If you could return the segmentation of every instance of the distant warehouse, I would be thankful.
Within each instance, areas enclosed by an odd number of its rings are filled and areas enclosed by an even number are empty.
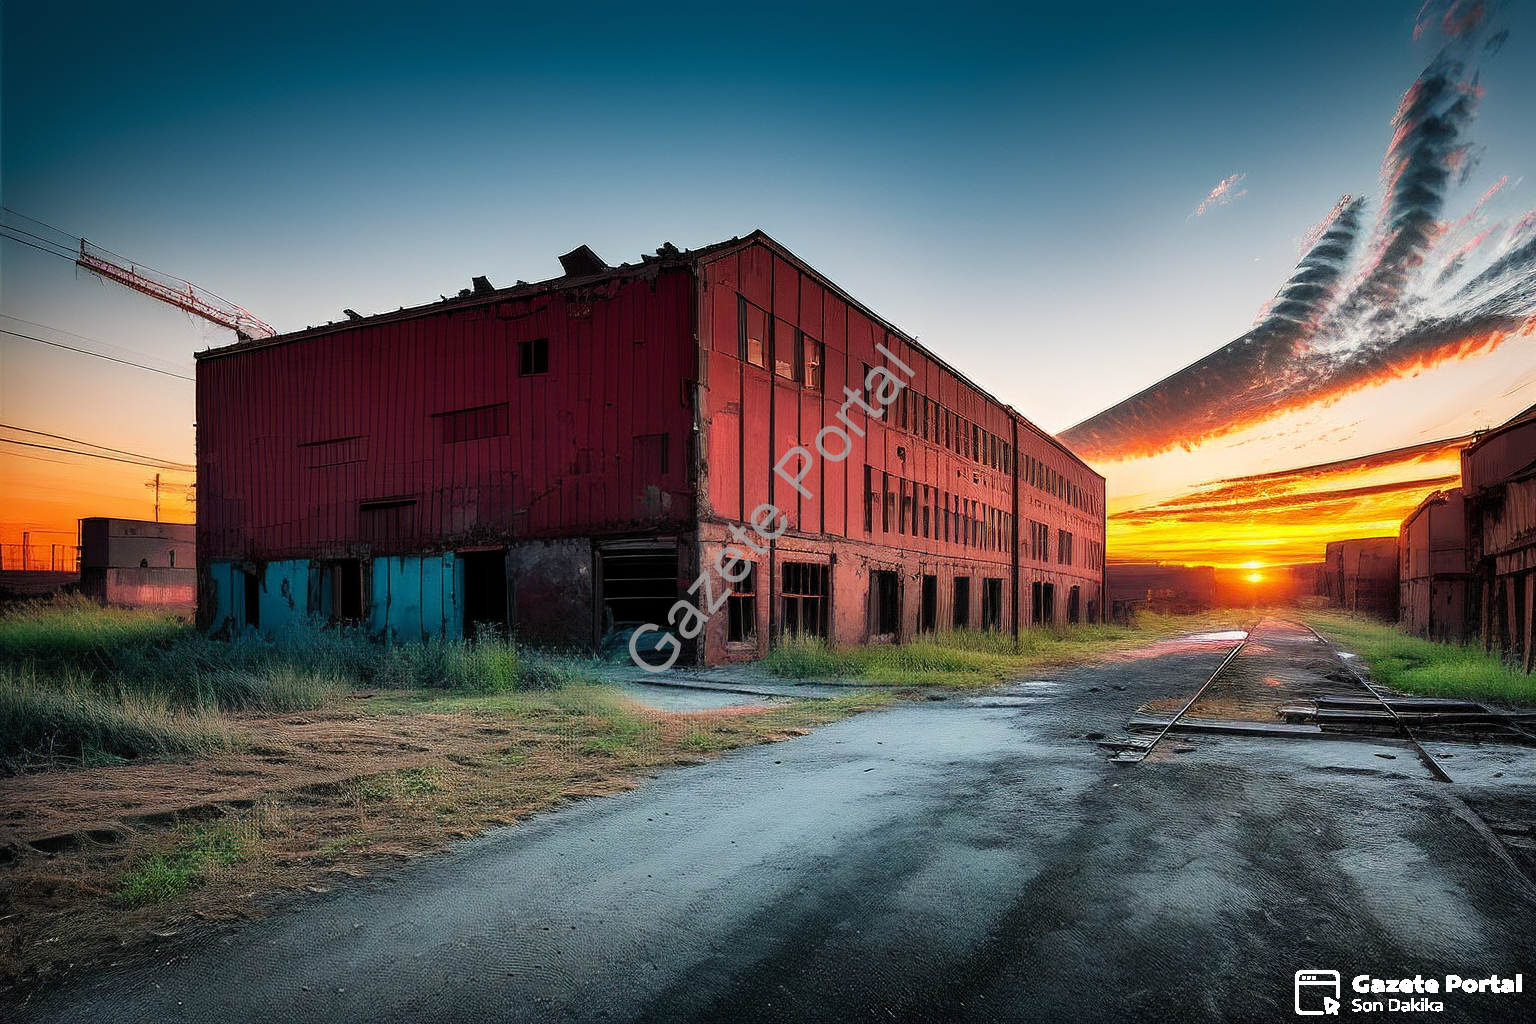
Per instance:
[[[210,632],[276,634],[300,619],[356,622],[400,638],[462,637],[493,626],[532,640],[589,648],[624,643],[639,623],[667,624],[672,605],[685,597],[709,615],[686,660],[708,664],[758,657],[782,637],[820,637],[842,642],[895,639],[960,627],[1008,631],[1040,624],[1103,620],[1104,480],[1067,448],[841,290],[761,232],[695,251],[666,247],[637,264],[610,268],[584,246],[562,257],[563,277],[497,290],[485,279],[441,302],[203,352],[197,359],[199,623]],[[818,432],[841,421],[851,445],[842,459],[820,456],[797,484],[773,469],[794,447],[815,451]],[[697,579],[744,530],[754,544],[736,582],[697,588]],[[905,386],[879,417],[849,405],[882,368]],[[756,508],[769,502],[788,516],[788,531],[770,542],[748,530]]]

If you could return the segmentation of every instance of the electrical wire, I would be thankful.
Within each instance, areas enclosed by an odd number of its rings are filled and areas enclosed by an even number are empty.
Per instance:
[[[195,471],[195,466],[141,453],[118,449],[88,441],[17,426],[0,422],[0,428],[8,429],[77,445],[81,445],[122,456],[127,456],[162,464],[166,467],[188,471]],[[39,445],[33,445],[29,442],[12,441],[11,443],[26,444],[36,447],[50,447]],[[95,454],[88,452],[72,452],[76,454],[89,455]],[[69,451],[69,449],[55,448],[51,450]]]
[[[0,333],[90,356],[188,381],[194,382],[196,378],[166,370],[61,343],[23,334],[0,327]]]
[[[195,467],[184,464],[178,464],[163,460],[157,461],[144,461],[153,458],[148,456],[131,459],[91,452],[0,437],[0,444],[9,444],[111,461],[131,464],[170,471],[195,472]]]

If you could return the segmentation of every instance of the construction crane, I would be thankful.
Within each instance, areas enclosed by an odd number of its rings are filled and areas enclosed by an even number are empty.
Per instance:
[[[234,331],[241,341],[273,337],[277,333],[275,329],[240,306],[210,292],[198,288],[188,281],[140,265],[81,238],[79,252],[75,262],[80,267]]]
[[[183,279],[144,266],[80,238],[7,208],[0,211],[0,235],[35,249],[71,260],[80,267],[235,332],[241,341],[274,337],[275,329],[240,306]]]

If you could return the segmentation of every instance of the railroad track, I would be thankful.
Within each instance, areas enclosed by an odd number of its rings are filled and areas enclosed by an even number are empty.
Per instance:
[[[1220,679],[1228,672],[1239,657],[1261,631],[1266,621],[1275,621],[1305,631],[1332,652],[1349,681],[1365,692],[1373,703],[1380,706],[1396,731],[1415,753],[1433,777],[1448,784],[1453,781],[1440,764],[1421,744],[1408,723],[1374,685],[1347,664],[1328,640],[1308,625],[1290,620],[1266,620],[1259,623],[1233,648],[1199,688],[1172,717],[1166,720],[1149,740],[1115,744],[1117,750],[1112,759],[1127,762],[1139,762],[1145,759]]]
[[[1450,783],[1454,782],[1440,764],[1420,743],[1408,724],[1387,699],[1366,679],[1340,658],[1341,663],[1348,674],[1379,703],[1390,716],[1397,730],[1408,743],[1433,776],[1442,782]],[[1305,629],[1332,650],[1336,650],[1330,642],[1313,628],[1304,623],[1291,623]]]

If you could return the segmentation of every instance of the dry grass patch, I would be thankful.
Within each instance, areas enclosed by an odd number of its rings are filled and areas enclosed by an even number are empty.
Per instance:
[[[247,744],[189,762],[149,762],[67,771],[55,770],[0,779],[0,842],[10,861],[0,867],[0,985],[29,990],[87,964],[114,960],[142,945],[206,929],[210,923],[256,917],[304,890],[325,892],[346,877],[362,875],[575,800],[628,790],[667,766],[700,763],[734,747],[778,741],[891,699],[880,695],[682,714],[643,709],[606,686],[578,684],[547,692],[476,696],[430,691],[395,691],[364,699],[341,699],[320,710],[277,716],[229,715]]]

